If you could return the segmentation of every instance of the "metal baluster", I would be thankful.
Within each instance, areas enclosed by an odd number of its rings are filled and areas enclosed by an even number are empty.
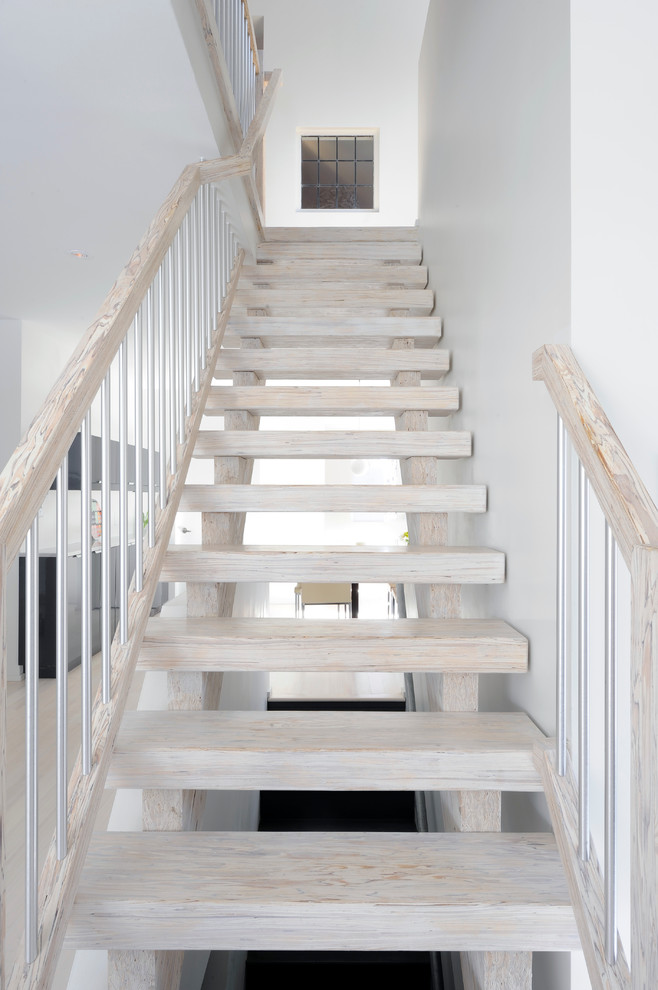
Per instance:
[[[579,742],[579,853],[582,860],[588,860],[590,847],[589,806],[589,484],[583,465],[579,462],[579,539],[578,584],[579,641],[578,660],[579,710],[578,726]]]
[[[111,695],[111,606],[110,583],[111,529],[111,478],[110,455],[111,433],[111,372],[109,369],[101,385],[101,603],[102,700],[105,704],[109,703]]]
[[[165,256],[160,271],[159,298],[158,341],[158,387],[159,413],[158,417],[159,433],[159,504],[162,509],[166,506],[167,497],[166,490],[167,468],[167,440],[166,383],[167,379],[166,368],[166,338],[168,318],[168,299],[167,286],[169,275],[168,256]]]
[[[206,210],[205,195],[206,188],[205,184],[198,190],[199,204],[198,245],[198,283],[200,320],[199,331],[199,339],[201,370],[205,370],[207,361],[207,348],[206,344],[207,336],[206,309],[206,276],[207,254],[205,247]]]
[[[192,316],[191,283],[191,233],[193,204],[191,204],[190,209],[185,219],[184,266],[185,312],[185,403],[187,416],[191,415],[191,385],[193,374]]]
[[[169,376],[169,429],[170,471],[172,476],[177,472],[177,399],[176,376],[176,343],[177,335],[176,318],[177,314],[175,293],[177,274],[175,267],[176,253],[174,244],[169,250],[169,300],[168,304],[169,320],[168,354]]]
[[[56,829],[57,859],[62,860],[67,854],[67,811],[68,755],[67,719],[68,713],[68,490],[68,455],[65,455],[57,475],[56,514],[56,568],[57,572],[56,603],[56,742],[57,755],[56,792]]]
[[[616,559],[616,544],[610,526],[606,519],[605,534],[605,703],[606,709],[605,732],[605,949],[607,963],[613,965],[617,958],[617,865],[616,861],[617,833],[617,799],[617,661],[616,638],[617,592]]]
[[[155,365],[154,342],[153,293],[153,285],[148,289],[147,298],[147,407],[148,485],[148,544],[151,549],[155,544]],[[156,279],[160,277],[158,272]]]
[[[223,203],[220,198],[219,211],[219,268],[220,290],[220,310],[223,312],[226,293],[226,260],[225,237],[225,212]]]
[[[38,698],[39,652],[38,629],[39,595],[38,518],[36,516],[26,537],[25,572],[25,675],[26,683],[25,706],[26,784],[25,813],[25,957],[28,964],[36,958],[38,949]]]
[[[91,702],[92,698],[91,683],[91,465],[90,449],[91,445],[91,416],[89,411],[82,422],[81,437],[81,569],[82,573],[81,608],[81,678],[82,684],[81,699],[82,773],[86,775],[91,771]]]
[[[127,458],[127,344],[124,338],[119,349],[119,431],[120,435],[119,458],[119,562],[120,571],[119,590],[120,614],[120,643],[126,644],[128,637],[128,503]]]
[[[567,523],[567,441],[566,428],[559,414],[557,419],[558,429],[557,443],[558,459],[557,471],[558,479],[557,558],[557,627],[556,744],[557,773],[563,777],[566,772],[567,739],[566,718],[567,646]]]
[[[193,201],[190,208],[191,224],[191,270],[190,274],[192,302],[192,326],[191,330],[192,348],[192,372],[193,390],[194,396],[199,388],[199,304],[198,281],[198,194]]]
[[[134,331],[134,398],[135,420],[135,592],[141,592],[143,588],[143,432],[143,385],[142,381],[143,333],[144,305],[137,314]]]
[[[185,401],[185,370],[186,356],[184,326],[184,281],[183,226],[179,229],[176,243],[177,261],[177,290],[176,294],[177,308],[176,330],[177,338],[177,359],[176,363],[177,379],[177,402],[178,432],[179,442],[183,444],[185,437],[185,420],[186,416]]]

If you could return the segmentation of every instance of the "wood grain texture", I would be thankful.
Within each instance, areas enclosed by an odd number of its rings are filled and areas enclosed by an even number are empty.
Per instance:
[[[252,20],[248,4],[248,0],[242,0],[242,2],[249,31],[250,45],[254,67],[257,75],[260,75],[261,71],[258,54],[257,44]],[[272,73],[268,73],[268,83]]]
[[[406,712],[167,712],[143,711],[126,714],[116,742],[107,785],[112,788],[157,786],[161,788],[339,790],[452,790],[468,787],[472,790],[538,791],[542,787],[533,759],[534,746],[544,738],[535,725],[522,713],[503,714]]]
[[[226,346],[240,346],[232,341],[244,337],[258,337],[267,346],[304,346],[308,348],[324,347],[371,346],[388,347],[403,332],[414,339],[418,346],[434,346],[442,335],[442,320],[438,317],[416,317],[368,316],[364,315],[332,316],[328,313],[320,317],[307,314],[304,318],[297,315],[281,318],[270,316],[234,316],[230,323],[226,338]]]
[[[261,430],[256,433],[244,431],[223,432],[225,431],[200,431],[194,453],[194,457],[236,456],[258,458],[382,458],[403,459],[414,456],[425,456],[443,458],[467,457],[471,455],[472,441],[471,433],[466,431],[437,431],[402,435],[387,431],[271,431]]]
[[[379,226],[357,227],[318,227],[267,227],[264,232],[264,241],[269,242],[280,242],[296,244],[331,243],[351,244],[355,242],[374,243],[405,242],[418,243],[418,227],[391,227]]]
[[[276,512],[282,511],[391,512],[461,512],[480,513],[486,511],[486,487],[477,485],[438,485],[433,488],[421,486],[367,485],[186,485],[181,501],[181,511],[207,511],[235,512],[255,511]]]
[[[251,370],[266,379],[327,379],[331,380],[348,379],[384,379],[405,370],[419,371],[422,378],[437,380],[442,378],[450,368],[450,353],[442,349],[421,349],[405,352],[368,348],[352,348],[347,354],[332,347],[308,350],[282,348],[255,354],[238,349],[223,349],[215,370],[215,378],[227,377],[234,370],[240,371]]]
[[[198,164],[201,182],[209,182],[218,183],[228,178],[247,175],[251,170],[253,164],[249,156],[237,155],[203,161]]]
[[[171,668],[237,670],[286,670],[407,671],[456,670],[477,673],[500,671],[522,672],[527,669],[528,646],[526,638],[501,620],[463,619],[454,620],[402,619],[396,621],[363,619],[350,623],[338,620],[266,619],[176,619],[159,616],[150,621],[142,646],[139,664],[141,669],[166,669]]]
[[[570,348],[565,345],[545,345],[533,354],[533,378],[544,382],[552,399],[563,419],[576,452],[584,466],[597,498],[610,524],[625,561],[630,568],[633,548],[637,545],[658,546],[658,511],[627,453],[613,429],[597,397],[578,364]]]
[[[337,274],[332,278],[292,278],[278,279],[276,272],[276,266],[260,264],[257,275],[242,278],[242,290],[246,293],[261,291],[271,293],[281,293],[282,298],[298,293],[322,299],[330,294],[338,298],[358,293],[359,298],[376,293],[411,292],[427,291],[424,286],[416,285],[414,279],[411,284],[405,284],[402,278],[395,276],[395,270],[402,266],[387,266],[385,270],[390,274],[386,281],[380,276],[369,280],[364,276],[357,280]],[[384,271],[383,265],[379,271]],[[420,270],[418,266],[414,270]]]
[[[210,0],[195,0],[196,9],[198,13],[213,77],[221,102],[233,146],[231,152],[237,152],[243,142],[243,136],[239,113],[233,91],[230,74]]]
[[[383,386],[277,386],[246,388],[231,386],[215,386],[211,389],[205,411],[205,415],[222,415],[225,410],[247,409],[256,415],[303,416],[321,415],[356,416],[369,415],[373,416],[394,415],[407,409],[422,408],[427,410],[433,415],[446,415],[459,409],[459,390],[451,386],[436,385],[426,388],[400,389]]]
[[[593,990],[627,990],[631,986],[629,970],[622,945],[618,940],[618,960],[612,967],[605,960],[605,920],[603,878],[594,847],[591,845],[589,861],[583,862],[578,854],[579,836],[577,786],[570,760],[568,762],[567,774],[561,778],[555,771],[555,751],[547,747],[537,747],[536,759],[542,778],[552,823],[570,891],[581,942]],[[644,863],[644,867],[651,869],[650,863]],[[647,987],[652,984],[632,984]],[[656,942],[652,934],[651,941]]]
[[[263,137],[274,108],[274,102],[277,92],[282,80],[282,69],[275,69],[271,74],[267,85],[257,104],[256,111],[248,130],[240,147],[240,154],[252,158],[254,150]]]
[[[269,949],[454,950],[463,949],[568,951],[578,947],[577,933],[554,837],[543,834],[490,835],[321,833],[206,833],[117,833],[94,836],[67,936],[67,945],[82,948],[177,947],[187,949]]]
[[[461,954],[463,990],[532,990],[532,953],[492,953],[471,952]]]
[[[245,314],[248,309],[261,309],[271,316],[298,316],[302,308],[310,316],[324,317],[334,314],[349,317],[359,312],[365,315],[386,317],[392,309],[405,308],[411,316],[430,315],[434,305],[433,291],[428,289],[359,289],[358,285],[334,292],[320,286],[314,289],[286,288],[282,286],[275,289],[241,287],[236,303],[235,315]]]
[[[104,705],[99,692],[95,699],[92,712],[92,768],[88,775],[82,776],[80,758],[76,762],[69,780],[69,851],[65,860],[58,862],[54,842],[49,848],[39,887],[40,954],[30,967],[19,961],[14,968],[9,984],[10,990],[48,986],[53,978],[77,884],[87,852],[95,818],[102,799],[112,749],[126,705],[141,643],[149,616],[154,593],[160,577],[161,563],[169,542],[181,493],[211,380],[211,369],[218,353],[244,255],[241,251],[234,268],[225,311],[220,318],[207,368],[201,379],[202,385],[194,400],[191,415],[186,423],[185,444],[179,445],[177,461],[179,468],[177,475],[169,479],[167,505],[157,516],[155,547],[145,549],[143,590],[129,596],[128,641],[122,645],[115,639],[112,646],[112,700]],[[24,958],[24,950],[21,945],[18,958]]]
[[[420,244],[398,240],[381,242],[307,242],[290,243],[280,242],[261,242],[257,249],[256,255],[257,261],[276,261],[282,259],[292,260],[297,258],[313,260],[334,259],[353,259],[359,261],[397,262],[411,264],[421,262],[422,250]],[[305,231],[313,228],[304,228]]]
[[[242,277],[243,282],[291,283],[302,284],[342,281],[373,283],[382,286],[389,284],[411,288],[426,288],[428,279],[427,267],[416,264],[412,265],[364,261],[353,259],[330,259],[318,260],[298,258],[293,261],[283,259],[273,262],[244,266]]]
[[[153,951],[147,952],[135,950],[113,950],[108,953],[108,975],[107,986],[108,990],[179,990],[184,953],[179,951]]]
[[[635,547],[631,561],[631,795],[631,981],[632,990],[658,985],[658,868],[657,853],[658,819],[658,547]]]
[[[180,545],[170,547],[164,560],[161,581],[261,581],[265,579],[276,582],[301,581],[365,582],[468,583],[500,583],[504,580],[505,558],[502,552],[480,547],[374,547],[366,548],[351,546],[296,547],[263,545],[235,546]]]

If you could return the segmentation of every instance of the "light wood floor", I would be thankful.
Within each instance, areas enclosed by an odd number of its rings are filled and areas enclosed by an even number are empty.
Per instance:
[[[8,766],[7,781],[6,831],[7,853],[7,911],[6,952],[10,967],[16,957],[24,925],[24,765],[25,755],[24,722],[25,682],[9,682],[8,687],[7,712],[7,762]],[[39,861],[43,863],[55,827],[55,764],[56,754],[55,715],[56,683],[54,679],[41,679],[39,685]],[[69,767],[73,766],[80,744],[80,667],[69,673],[69,716],[68,727],[69,749]],[[53,990],[65,990],[74,953],[66,951],[62,954]],[[104,829],[110,814],[115,791],[106,791],[97,825],[97,829]],[[139,673],[134,681],[128,704],[128,708],[136,708],[144,675]],[[95,693],[100,677],[100,655],[93,657],[93,684]]]

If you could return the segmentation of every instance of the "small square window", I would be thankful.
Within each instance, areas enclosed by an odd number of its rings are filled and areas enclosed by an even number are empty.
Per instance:
[[[301,209],[363,209],[372,210],[374,206],[374,135],[321,135],[302,135],[301,140],[301,182],[302,188]]]

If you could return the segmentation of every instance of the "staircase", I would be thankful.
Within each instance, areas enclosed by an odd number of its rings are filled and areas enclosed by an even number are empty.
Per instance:
[[[179,508],[204,513],[203,545],[169,547],[161,580],[188,582],[188,617],[150,619],[139,662],[140,669],[168,671],[174,711],[126,713],[109,770],[108,787],[144,788],[150,831],[95,835],[82,875],[67,935],[68,947],[109,949],[118,968],[130,954],[173,955],[184,950],[460,951],[466,988],[530,988],[532,951],[569,951],[580,946],[557,846],[551,834],[500,833],[500,791],[541,791],[535,757],[545,739],[525,714],[477,712],[478,674],[523,671],[527,664],[527,641],[499,619],[461,619],[460,586],[503,582],[506,562],[500,549],[448,545],[447,513],[485,511],[486,494],[482,485],[439,485],[438,460],[470,456],[471,436],[465,431],[428,430],[428,417],[446,417],[459,408],[459,389],[441,383],[450,357],[439,345],[441,332],[414,229],[268,231],[255,265],[244,267],[215,376],[235,383],[211,388],[205,415],[224,416],[225,429],[201,432],[195,456],[215,459],[215,486],[188,485]],[[199,832],[201,791],[212,790],[419,790],[440,793],[445,833]],[[289,671],[395,671],[426,675],[431,711],[405,712],[215,711],[224,671]],[[232,618],[232,590],[236,581],[395,582],[416,585],[419,619],[323,621]],[[405,547],[243,546],[244,513],[259,511],[407,511],[411,545]],[[403,486],[248,486],[254,458],[400,458]],[[273,431],[259,428],[259,418],[271,416],[396,416],[397,431]],[[343,380],[390,379],[391,386],[265,386],[265,380]]]

